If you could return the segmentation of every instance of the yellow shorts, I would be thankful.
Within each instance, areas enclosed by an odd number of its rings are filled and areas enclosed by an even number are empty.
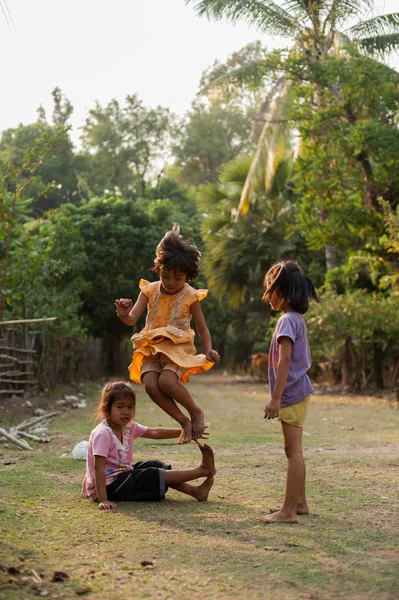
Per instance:
[[[310,399],[310,394],[301,401],[292,405],[286,407],[280,408],[278,420],[289,425],[302,428],[305,420]]]

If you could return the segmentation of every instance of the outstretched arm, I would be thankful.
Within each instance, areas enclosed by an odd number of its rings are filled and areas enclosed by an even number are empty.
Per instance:
[[[211,361],[216,363],[220,361],[220,357],[217,351],[212,349],[212,343],[211,336],[201,309],[200,303],[197,299],[190,307],[193,318],[204,349],[207,360]]]
[[[115,300],[116,311],[119,318],[127,325],[131,326],[135,325],[147,306],[148,301],[148,297],[141,291],[136,302],[132,308],[132,300],[128,299],[121,299]]]
[[[171,428],[148,428],[147,430],[141,437],[145,438],[154,439],[167,439],[178,438],[181,433],[181,429]],[[205,430],[201,436],[202,439],[207,439],[209,435]],[[205,429],[208,427],[206,425]]]

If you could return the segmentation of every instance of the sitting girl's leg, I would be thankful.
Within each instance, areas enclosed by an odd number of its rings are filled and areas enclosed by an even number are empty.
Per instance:
[[[159,377],[158,384],[161,391],[178,402],[187,409],[191,417],[192,427],[192,438],[196,440],[200,438],[205,429],[205,420],[203,411],[197,406],[186,388],[179,382],[178,375],[172,371],[164,369]]]
[[[260,519],[266,523],[280,522],[293,523],[297,523],[297,513],[299,502],[303,503],[307,508],[305,493],[305,482],[306,472],[302,449],[302,427],[292,426],[282,422],[282,427],[285,446],[285,451],[288,461],[285,498],[282,508],[276,512],[264,516]]]
[[[118,502],[123,501],[155,501],[163,499],[165,495],[165,485],[195,498],[199,501],[206,501],[214,481],[215,467],[214,456],[212,448],[206,444],[198,444],[202,454],[202,462],[198,467],[190,469],[174,470],[162,461],[154,460],[136,463],[133,470],[119,474],[113,482],[107,486],[107,497],[111,500]],[[201,477],[207,478],[200,485],[193,485],[188,482]]]
[[[182,428],[182,433],[179,438],[177,443],[181,444],[190,442],[192,438],[192,425],[190,419],[185,415],[181,411],[174,401],[172,397],[166,395],[159,387],[158,382],[160,375],[157,371],[148,371],[141,377],[146,391],[152,400],[170,416],[179,423]]]
[[[207,500],[210,490],[213,487],[215,470],[214,454],[212,448],[206,444],[202,445],[198,444],[202,454],[202,461],[200,466],[194,469],[180,470],[167,470],[165,473],[165,482],[170,487],[195,498],[200,501]],[[206,476],[205,480],[202,484],[195,486],[187,482]]]
[[[209,474],[203,483],[198,485],[193,485],[189,483],[185,483],[170,485],[170,487],[180,492],[195,498],[199,501],[206,501],[208,497],[214,482],[214,474]]]

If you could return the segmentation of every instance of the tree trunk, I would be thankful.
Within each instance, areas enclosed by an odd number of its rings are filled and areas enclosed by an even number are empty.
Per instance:
[[[123,338],[119,333],[107,331],[104,340],[104,344],[106,367],[106,374],[110,376],[123,376],[128,377],[127,366],[125,363],[125,358],[122,352],[122,342]]]
[[[363,150],[355,157],[362,165],[364,173],[364,178],[366,186],[366,190],[363,199],[363,203],[370,212],[373,208],[378,209],[378,191],[374,176],[371,162],[365,150]],[[357,121],[356,117],[350,105],[346,103],[345,107],[347,118],[351,125],[355,125]]]
[[[332,245],[329,244],[324,246],[325,254],[326,268],[327,272],[336,267],[336,246]]]
[[[352,341],[351,337],[347,337],[345,341],[342,363],[341,371],[342,375],[341,383],[343,387],[352,388],[356,390],[360,390],[360,376],[359,371],[357,365],[357,358],[355,350]]]
[[[384,354],[381,348],[377,344],[373,344],[373,349],[374,357],[373,355],[374,365],[374,370],[375,384],[377,389],[384,389],[383,372],[383,360]]]

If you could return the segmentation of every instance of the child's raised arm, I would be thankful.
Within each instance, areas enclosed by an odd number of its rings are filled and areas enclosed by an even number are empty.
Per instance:
[[[127,325],[131,326],[135,325],[147,306],[148,301],[148,297],[141,291],[137,300],[132,308],[132,300],[123,298],[115,300],[116,311],[119,318]]]
[[[193,318],[200,338],[202,343],[207,360],[216,363],[220,361],[220,357],[217,351],[212,349],[212,342],[210,333],[205,321],[205,319],[201,309],[200,303],[197,299],[190,307]]]

